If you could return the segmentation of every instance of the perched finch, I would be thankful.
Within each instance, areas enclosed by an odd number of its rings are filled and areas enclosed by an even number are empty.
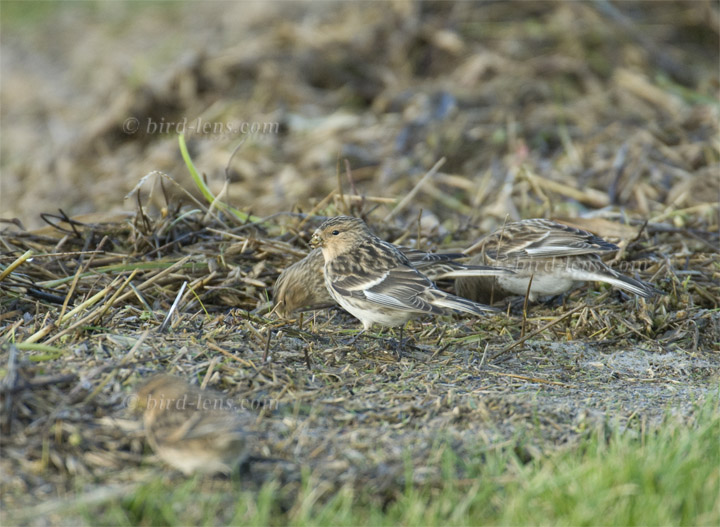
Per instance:
[[[315,248],[306,257],[290,266],[281,273],[273,287],[273,296],[276,312],[285,318],[295,311],[301,309],[318,309],[335,305],[334,301],[325,285],[323,270],[325,262],[321,248]],[[511,275],[512,271],[481,265],[467,265],[454,260],[468,257],[461,253],[430,253],[406,247],[397,247],[407,258],[414,267],[433,281],[448,278],[456,278],[462,276],[478,276]]]
[[[246,448],[246,434],[244,430],[253,420],[249,414],[244,416],[233,409],[232,401],[221,394],[211,390],[202,390],[176,377],[162,374],[153,377],[138,390],[134,406],[136,410],[144,410],[143,421],[147,439],[154,452],[168,464],[188,475],[194,472],[215,473],[229,473],[244,460]]]
[[[449,310],[461,311],[478,315],[495,309],[453,295],[436,288],[432,281],[414,267],[406,256],[395,246],[376,237],[361,219],[343,216],[326,220],[313,234],[311,244],[321,247],[324,260],[324,275],[326,287],[332,298],[344,309],[363,322],[363,330],[367,330],[375,323],[385,326],[400,326],[415,314],[442,314]]]
[[[515,275],[489,277],[461,278],[456,281],[456,291],[458,295],[477,301],[490,303],[512,295],[526,295],[531,276],[532,282],[528,300],[534,301],[541,297],[558,295],[567,291],[578,282],[589,281],[602,281],[648,299],[658,292],[652,285],[623,275],[607,266],[601,259],[601,255],[618,250],[617,246],[583,230],[542,219],[529,219],[505,225],[478,242],[467,253],[475,256],[469,262],[480,264],[499,265],[515,270]]]

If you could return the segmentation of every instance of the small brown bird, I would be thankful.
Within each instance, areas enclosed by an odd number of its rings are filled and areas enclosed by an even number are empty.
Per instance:
[[[470,263],[504,266],[515,271],[515,275],[491,277],[461,278],[456,281],[456,291],[458,295],[480,302],[490,303],[514,295],[525,295],[532,276],[532,283],[528,300],[534,301],[541,297],[560,295],[579,282],[590,281],[601,281],[645,298],[651,297],[659,292],[652,285],[623,275],[607,266],[601,259],[601,255],[618,250],[617,246],[586,231],[544,219],[529,219],[505,225],[478,242],[467,252],[474,255]]]
[[[234,402],[223,395],[212,390],[202,390],[177,377],[161,374],[153,377],[138,390],[134,406],[135,410],[143,410],[143,421],[147,439],[154,452],[168,464],[188,475],[194,472],[228,474],[243,461],[246,454],[246,429],[252,422],[251,414],[243,414],[235,408]]]
[[[323,270],[325,263],[321,248],[315,248],[304,258],[285,269],[278,278],[273,289],[273,296],[276,312],[283,317],[287,317],[295,311],[302,309],[306,310],[319,309],[336,305],[325,285]],[[407,258],[412,266],[433,281],[464,276],[480,276],[513,275],[513,271],[482,265],[468,265],[454,260],[468,257],[461,253],[430,253],[406,247],[397,247]]]
[[[403,324],[415,314],[445,314],[449,309],[479,315],[495,309],[447,293],[437,288],[429,278],[417,270],[398,248],[374,235],[360,218],[341,216],[327,220],[313,234],[311,244],[321,247],[324,260],[324,275],[326,287],[332,298],[344,309],[359,319],[366,331],[375,323],[385,326],[398,326]]]
[[[325,286],[323,271],[324,260],[320,249],[314,249],[307,256],[283,270],[274,284],[273,293],[274,310],[282,317],[288,318],[294,311],[304,309],[312,310],[336,305]]]

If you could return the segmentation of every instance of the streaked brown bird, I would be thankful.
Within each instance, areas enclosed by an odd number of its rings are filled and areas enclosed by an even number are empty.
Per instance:
[[[478,315],[482,315],[489,311],[498,311],[493,308],[461,298],[438,289],[430,279],[415,268],[407,257],[395,246],[376,237],[360,218],[341,216],[326,220],[313,235],[310,243],[321,248],[324,259],[324,275],[326,287],[332,298],[344,309],[363,322],[363,331],[367,330],[375,323],[388,327],[400,326],[417,314],[444,314],[452,310]]]
[[[514,295],[526,295],[531,276],[533,278],[528,300],[535,301],[539,298],[560,295],[579,283],[586,281],[601,281],[648,299],[659,292],[650,284],[624,275],[612,269],[602,261],[601,256],[617,250],[617,246],[589,232],[545,219],[529,219],[504,225],[478,242],[467,252],[473,256],[469,263],[502,266],[516,271],[514,275],[487,277],[458,278],[455,285],[457,294],[474,301],[490,303]]]
[[[134,404],[134,410],[143,410],[143,421],[147,439],[154,452],[165,462],[187,475],[195,472],[228,474],[245,459],[247,446],[247,429],[253,421],[251,414],[237,408],[232,400],[213,390],[202,390],[175,376],[161,374],[153,377],[139,388]]]

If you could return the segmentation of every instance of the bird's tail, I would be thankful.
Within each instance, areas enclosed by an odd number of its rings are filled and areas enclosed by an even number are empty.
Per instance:
[[[646,282],[629,277],[618,272],[603,263],[600,269],[596,272],[590,273],[582,278],[584,280],[591,280],[605,282],[610,284],[618,288],[645,298],[650,298],[659,294],[664,294],[664,292],[656,288],[652,285]]]
[[[433,281],[448,278],[472,277],[483,276],[507,276],[515,274],[512,270],[504,268],[495,267],[480,265],[469,265],[451,261],[445,262],[435,262],[426,266],[417,266],[418,270],[423,273]]]
[[[489,312],[497,313],[501,311],[496,308],[482,304],[441,291],[439,292],[444,294],[438,294],[431,302],[432,305],[442,308],[445,308],[477,315],[483,315]]]

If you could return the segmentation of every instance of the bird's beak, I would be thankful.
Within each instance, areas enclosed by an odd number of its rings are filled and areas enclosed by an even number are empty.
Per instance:
[[[321,239],[317,232],[315,232],[311,238],[309,244],[314,248],[318,248],[321,244]]]

